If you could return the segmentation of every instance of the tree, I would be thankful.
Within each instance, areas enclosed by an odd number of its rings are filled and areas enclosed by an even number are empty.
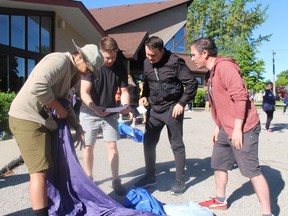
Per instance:
[[[200,37],[211,37],[215,42],[218,48],[219,55],[234,58],[238,63],[241,69],[242,74],[247,84],[247,88],[257,91],[263,89],[264,84],[263,82],[264,78],[262,75],[264,71],[264,61],[256,58],[257,48],[265,41],[269,41],[271,35],[253,37],[253,31],[267,20],[266,12],[269,6],[263,7],[261,3],[255,4],[255,0],[216,0],[212,1],[208,0],[194,0],[188,9],[187,24],[187,40],[190,45],[192,41]],[[251,6],[247,4],[251,2]]]
[[[288,86],[288,70],[284,70],[286,71],[283,71],[277,75],[277,80],[275,82],[277,87],[278,86]]]

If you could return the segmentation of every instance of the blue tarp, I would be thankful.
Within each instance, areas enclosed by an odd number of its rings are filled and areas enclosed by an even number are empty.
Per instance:
[[[131,138],[136,142],[143,142],[144,140],[144,134],[140,129],[132,128],[131,126],[127,125],[124,123],[119,123],[118,128],[118,132],[120,136],[120,138]]]

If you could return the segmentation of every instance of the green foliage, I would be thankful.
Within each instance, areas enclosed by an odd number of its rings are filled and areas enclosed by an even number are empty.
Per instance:
[[[288,70],[284,70],[286,71],[283,71],[277,75],[277,80],[274,82],[276,82],[276,86],[288,86]]]
[[[197,93],[195,97],[193,105],[196,107],[204,107],[205,105],[205,99],[206,91],[203,89],[199,89],[198,88]]]
[[[0,131],[4,131],[8,132],[9,131],[8,122],[8,113],[11,103],[15,97],[17,95],[13,92],[9,92],[5,93],[4,92],[0,92]]]
[[[194,0],[188,9],[187,24],[187,35],[188,47],[192,42],[192,41],[200,37],[211,37],[215,42],[218,48],[219,55],[234,58],[238,63],[241,69],[241,72],[246,82],[248,89],[251,89],[257,92],[262,89],[264,77],[262,75],[264,71],[264,61],[256,58],[257,51],[257,47],[261,45],[263,41],[269,41],[271,35],[260,35],[254,38],[253,31],[266,21],[267,17],[266,13],[268,6],[262,9],[262,4],[255,4],[256,0],[216,0],[212,1],[208,0]]]

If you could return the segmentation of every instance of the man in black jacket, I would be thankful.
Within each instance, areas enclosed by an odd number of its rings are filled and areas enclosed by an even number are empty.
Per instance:
[[[168,136],[175,159],[176,175],[175,181],[171,188],[171,194],[175,195],[179,195],[183,193],[185,189],[185,175],[184,171],[185,165],[185,146],[183,140],[183,127],[184,107],[188,102],[193,100],[196,94],[198,86],[198,82],[188,67],[186,66],[185,61],[164,48],[163,41],[158,37],[152,35],[145,43],[146,60],[144,62],[144,84],[142,97],[139,101],[139,106],[144,105],[148,101],[151,106],[151,110],[148,116],[145,128],[146,131],[144,137],[144,150],[146,173],[135,185],[137,187],[146,187],[156,185],[156,173],[155,169],[156,157],[156,146],[159,140],[162,129],[166,125],[168,132]],[[174,94],[169,94],[170,91],[171,85],[176,87],[180,85],[182,87]],[[170,87],[165,90],[163,86],[170,86]]]

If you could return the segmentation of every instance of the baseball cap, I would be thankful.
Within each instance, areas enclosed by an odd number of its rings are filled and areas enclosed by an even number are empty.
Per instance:
[[[72,41],[77,50],[81,56],[83,60],[87,66],[89,70],[96,74],[98,69],[103,65],[103,59],[101,54],[99,50],[97,45],[93,44],[88,44],[80,48],[79,45],[78,47],[72,38]]]

